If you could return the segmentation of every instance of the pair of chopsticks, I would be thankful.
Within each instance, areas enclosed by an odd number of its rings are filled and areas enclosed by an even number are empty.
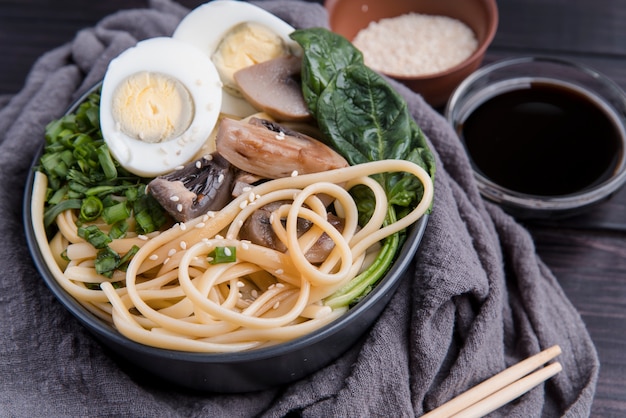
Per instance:
[[[481,417],[495,410],[520,396],[536,386],[550,378],[563,369],[558,361],[542,367],[546,363],[553,359],[561,353],[561,347],[555,345],[512,366],[497,374],[422,416],[422,418],[449,417]]]

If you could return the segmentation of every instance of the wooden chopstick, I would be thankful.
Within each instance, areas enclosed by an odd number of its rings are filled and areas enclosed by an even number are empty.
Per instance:
[[[458,418],[476,418],[481,417],[495,410],[525,393],[539,384],[543,382],[562,370],[560,362],[555,362],[534,372],[494,393],[454,415],[451,417]]]
[[[450,417],[495,394],[494,398],[485,402],[482,407],[476,408],[484,414],[492,412],[482,408],[486,405],[495,406],[492,411],[509,402],[560,371],[562,366],[558,363],[543,368],[529,376],[526,376],[560,354],[561,350],[559,346],[555,345],[536,354],[510,367],[477,385],[424,415],[422,418]]]

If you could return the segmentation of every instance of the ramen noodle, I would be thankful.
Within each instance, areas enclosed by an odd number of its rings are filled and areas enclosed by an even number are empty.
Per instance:
[[[32,216],[36,238],[46,263],[59,285],[96,316],[112,324],[121,334],[139,343],[161,348],[194,352],[234,352],[276,344],[308,334],[341,316],[348,308],[333,308],[324,304],[324,300],[354,278],[367,262],[368,251],[375,251],[378,243],[386,237],[410,226],[427,212],[433,197],[432,179],[422,168],[411,162],[400,160],[384,160],[329,171],[268,181],[239,196],[223,209],[145,236],[130,232],[123,238],[113,240],[109,246],[122,255],[136,245],[139,249],[124,272],[116,271],[110,279],[97,274],[94,267],[97,250],[78,236],[75,211],[69,210],[56,217],[57,233],[48,241],[43,221],[47,179],[44,173],[36,173],[33,192]],[[384,190],[371,176],[380,173],[403,171],[416,176],[423,185],[423,198],[408,215],[389,225],[383,225],[388,204]],[[288,249],[285,253],[239,239],[239,230],[247,218],[258,208],[273,202],[283,202],[270,218],[271,227]],[[358,184],[371,189],[375,202],[374,212],[368,223],[359,228],[357,206],[348,191]],[[309,263],[304,254],[325,232],[335,244],[326,260],[318,264]],[[319,197],[331,198],[334,212],[345,220],[345,227],[339,232],[327,219],[328,208]],[[234,262],[213,264],[210,257],[217,248],[237,254]],[[298,218],[307,219],[313,226],[298,237],[296,226]],[[106,231],[106,223],[97,225]],[[92,283],[102,283],[95,289]]]

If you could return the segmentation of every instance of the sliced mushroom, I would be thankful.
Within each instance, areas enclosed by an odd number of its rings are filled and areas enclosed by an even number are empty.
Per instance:
[[[168,174],[156,178],[148,184],[148,191],[170,215],[178,221],[184,222],[212,211],[221,210],[231,199],[231,193],[237,169],[230,164],[227,160],[215,152],[208,158],[203,158],[193,161],[182,168]]]
[[[252,117],[248,123],[227,118],[223,118],[219,125],[216,138],[216,147],[218,152],[232,164],[242,170],[267,178],[280,178],[294,175],[321,172],[348,166],[347,161],[339,154],[321,142],[309,136],[287,129],[276,123]]]
[[[287,202],[273,202],[258,209],[246,220],[240,230],[240,238],[284,253],[288,248],[279,240],[270,224],[270,217],[272,212]],[[323,262],[328,256],[334,247],[334,243],[330,237],[324,232],[313,246],[304,254],[308,261],[315,264]],[[342,233],[344,225],[344,220],[331,213],[327,213],[327,220],[338,230]],[[312,227],[312,223],[302,218],[298,218],[297,223],[297,232],[298,238]]]
[[[310,119],[311,115],[304,99],[301,87],[300,77],[302,58],[291,55],[276,58],[244,68],[234,73],[234,79],[241,93],[247,101],[257,109],[265,112],[278,120],[286,120],[297,121]]]

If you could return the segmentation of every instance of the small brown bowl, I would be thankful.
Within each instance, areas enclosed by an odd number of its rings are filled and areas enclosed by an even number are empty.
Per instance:
[[[498,23],[498,14],[496,0],[388,0],[382,1],[352,0],[326,0],[324,4],[329,16],[330,29],[352,41],[360,30],[365,28],[372,22],[413,12],[422,14],[444,16],[456,19],[464,23],[473,30],[478,42],[476,50],[463,62],[439,73],[420,76],[407,76],[384,73],[406,85],[414,91],[422,95],[427,102],[434,107],[440,107],[444,105],[455,88],[482,63],[486,50],[495,35]]]

